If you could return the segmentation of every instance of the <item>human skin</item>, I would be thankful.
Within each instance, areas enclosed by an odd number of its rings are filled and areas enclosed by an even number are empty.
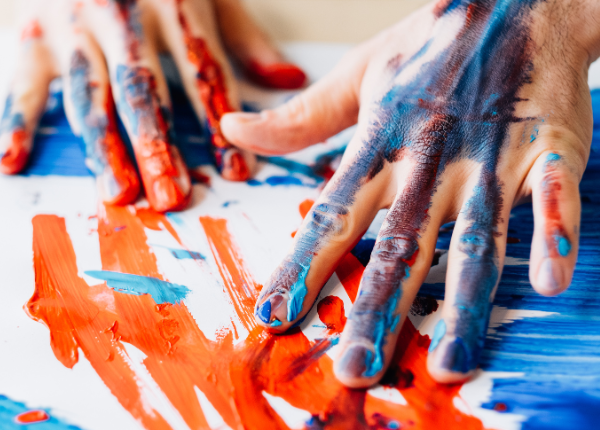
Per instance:
[[[222,121],[223,134],[234,144],[260,154],[278,155],[296,151],[321,141],[354,124],[359,124],[339,168],[303,222],[289,253],[265,285],[256,306],[256,320],[276,334],[286,331],[306,315],[338,262],[362,236],[380,209],[389,209],[362,280],[360,290],[340,340],[334,373],[349,387],[367,387],[379,381],[389,364],[400,328],[431,265],[440,225],[456,220],[450,247],[442,319],[435,329],[428,359],[429,373],[442,384],[466,380],[474,374],[486,336],[492,302],[503,267],[510,208],[532,200],[535,221],[530,264],[530,283],[541,295],[554,296],[570,285],[577,256],[580,215],[579,184],[589,155],[592,132],[592,115],[587,77],[589,65],[600,55],[600,2],[590,0],[442,0],[430,4],[347,54],[332,73],[283,106],[256,114],[227,114]]]
[[[149,203],[157,211],[179,210],[186,206],[191,192],[191,181],[186,167],[176,147],[172,145],[171,106],[167,84],[159,63],[159,53],[168,53],[173,56],[189,99],[199,119],[209,124],[217,167],[223,177],[235,181],[248,180],[256,165],[254,155],[232,146],[220,131],[220,120],[225,113],[239,110],[240,104],[232,71],[225,54],[226,47],[252,78],[265,86],[291,88],[302,86],[307,76],[296,66],[286,63],[280,53],[250,18],[238,0],[27,0],[19,2],[21,37],[18,63],[0,126],[0,172],[13,175],[24,168],[31,150],[36,127],[45,107],[50,82],[57,77],[63,77],[65,110],[73,131],[84,138],[87,166],[96,177],[101,201],[113,204],[129,204],[137,198],[142,184]],[[141,178],[141,182],[117,129],[117,113],[123,121],[132,144]]]

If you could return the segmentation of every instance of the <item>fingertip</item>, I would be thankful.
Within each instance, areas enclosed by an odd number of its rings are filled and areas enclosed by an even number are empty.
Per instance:
[[[264,87],[276,89],[291,90],[303,88],[307,81],[307,77],[303,70],[291,63],[277,63],[270,65],[262,65],[256,61],[250,61],[246,68],[246,72],[249,78],[255,83]]]
[[[452,341],[445,341],[442,345],[429,353],[427,363],[427,368],[430,375],[436,382],[444,384],[451,384],[460,383],[469,380],[474,374],[476,369],[468,369],[466,351],[460,346],[460,342]]]
[[[13,131],[10,137],[11,140],[4,154],[0,154],[0,172],[7,175],[11,175],[16,174],[23,170],[28,160],[30,151],[26,144],[29,137],[27,133],[23,130],[16,130],[18,131]]]
[[[450,384],[463,382],[471,378],[476,370],[475,361],[472,355],[464,341],[460,337],[452,336],[447,336],[445,330],[443,332],[437,329],[429,349],[429,353],[427,361],[427,366],[430,376],[437,382],[445,384]],[[440,321],[438,328],[442,325]]]
[[[257,140],[257,135],[260,130],[256,127],[261,125],[264,121],[263,115],[259,113],[236,112],[225,114],[222,118],[220,123],[222,132],[227,141],[234,145],[242,148],[246,148],[258,153],[262,153],[260,149],[260,135]]]
[[[369,371],[368,363],[374,352],[363,345],[355,345],[349,344],[342,352],[334,363],[334,374],[339,381],[344,385],[350,388],[367,388],[377,383],[383,374],[383,370],[378,371],[372,376],[365,376]]]
[[[553,258],[544,258],[537,267],[537,270],[530,270],[530,281],[534,289],[540,294],[546,296],[555,296],[566,290],[569,286],[571,282],[573,271],[567,266],[566,262]]]

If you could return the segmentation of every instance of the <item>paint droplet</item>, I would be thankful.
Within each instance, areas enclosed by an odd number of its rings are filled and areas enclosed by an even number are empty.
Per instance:
[[[494,405],[494,410],[500,412],[506,412],[508,409],[507,405],[504,403],[499,402]]]
[[[562,257],[567,257],[570,252],[572,248],[570,242],[567,238],[560,236],[556,236],[555,239],[557,244],[557,248],[559,253]]]
[[[25,412],[16,416],[15,422],[22,424],[26,424],[37,423],[46,421],[50,419],[49,415],[43,410],[34,410],[32,411]]]

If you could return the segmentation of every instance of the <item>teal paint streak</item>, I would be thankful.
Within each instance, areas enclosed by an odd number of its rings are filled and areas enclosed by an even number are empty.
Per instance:
[[[99,280],[106,281],[109,288],[122,293],[133,295],[137,295],[150,294],[157,304],[167,303],[176,304],[180,303],[187,295],[190,291],[187,287],[180,285],[168,282],[155,278],[108,271],[86,271],[85,274]]]
[[[435,327],[433,337],[429,348],[429,352],[433,352],[435,350],[446,333],[446,325],[444,321],[445,320],[440,320]]]
[[[366,359],[366,369],[364,373],[364,377],[373,377],[383,369],[385,358],[383,348],[386,343],[388,333],[394,333],[398,327],[400,319],[400,314],[396,313],[397,306],[401,296],[401,290],[399,287],[394,294],[390,298],[387,303],[386,308],[381,318],[377,321],[375,330],[374,353],[368,352]]]
[[[45,411],[49,416],[48,420],[41,422],[26,424],[22,424],[15,421],[16,417],[21,414],[31,411],[32,409],[24,403],[15,401],[3,395],[0,395],[0,429],[5,430],[82,430],[78,427],[67,423],[63,420],[54,417],[49,409],[45,408],[41,409]]]
[[[289,293],[289,299],[287,303],[288,312],[287,317],[288,321],[291,322],[295,320],[301,311],[304,303],[304,299],[307,293],[307,289],[305,281],[308,271],[310,267],[310,262],[307,266],[302,266],[301,264],[302,270],[298,277],[297,281],[291,286]]]
[[[546,159],[547,162],[551,162],[560,160],[561,158],[561,156],[557,154],[553,153],[549,153]]]
[[[274,320],[270,325],[272,326],[270,327],[277,327],[282,325],[282,322],[278,320]]]

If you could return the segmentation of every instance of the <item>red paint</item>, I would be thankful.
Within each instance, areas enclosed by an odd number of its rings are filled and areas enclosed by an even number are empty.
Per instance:
[[[299,211],[302,218],[304,219],[311,209],[314,204],[314,200],[309,199],[305,199],[299,206]]]
[[[46,412],[42,410],[35,410],[31,411],[28,411],[18,415],[15,418],[15,422],[22,424],[30,424],[43,422],[49,420],[50,416]]]
[[[343,302],[338,296],[327,296],[318,302],[317,309],[320,320],[324,323],[331,334],[340,334],[343,330],[347,320]]]
[[[23,129],[20,128],[12,131],[11,141],[6,151],[0,161],[0,172],[7,174],[15,174],[21,171],[25,166],[27,162],[29,154],[29,150],[25,144],[30,140],[29,134]]]
[[[561,173],[558,167],[558,162],[546,162],[544,169],[544,174],[542,183],[541,200],[542,211],[545,221],[545,232],[548,256],[551,258],[561,258],[553,236],[558,235],[568,239],[568,236],[563,226],[562,217],[560,211],[560,201],[562,197]]]
[[[264,87],[278,89],[286,89],[290,90],[302,88],[307,80],[307,76],[300,68],[293,64],[287,63],[279,63],[268,65],[261,65],[258,61],[252,60],[246,65],[246,72],[249,78],[254,82]]]
[[[35,292],[26,307],[27,314],[49,327],[51,346],[55,355],[65,366],[72,368],[78,361],[78,350],[82,351],[102,380],[125,409],[148,430],[170,428],[161,415],[144,403],[142,387],[128,363],[125,342],[134,346],[145,354],[143,365],[190,428],[209,429],[195,392],[195,386],[204,393],[231,429],[289,429],[263,396],[262,391],[283,398],[293,406],[307,411],[330,429],[356,429],[373,428],[391,420],[420,429],[482,429],[480,421],[455,409],[453,400],[461,386],[438,386],[429,376],[425,367],[429,337],[420,335],[408,320],[402,329],[394,363],[414,376],[411,386],[400,389],[408,404],[404,406],[388,403],[360,391],[345,388],[334,377],[331,359],[325,354],[321,344],[310,342],[297,328],[282,336],[273,336],[254,324],[253,311],[259,288],[246,266],[224,220],[202,217],[200,223],[204,229],[227,294],[234,305],[237,318],[232,315],[232,321],[240,321],[249,332],[248,338],[234,345],[233,340],[240,328],[221,329],[215,342],[206,339],[185,304],[156,304],[149,295],[135,296],[115,292],[102,284],[90,287],[79,277],[75,254],[63,218],[41,214],[33,219]],[[128,208],[106,206],[99,216],[99,238],[102,269],[163,278],[158,269],[155,256],[149,249],[144,229],[149,226],[171,232],[173,228],[165,216],[149,211],[133,211]],[[343,259],[337,272],[351,298],[364,269],[352,255]],[[334,332],[343,326],[342,307],[338,298],[329,298],[320,307],[319,314]],[[115,233],[117,226],[128,227]]]
[[[204,40],[193,36],[182,11],[179,9],[179,20],[183,33],[188,59],[197,71],[196,85],[199,97],[204,106],[212,135],[212,143],[215,148],[215,156],[217,165],[221,170],[223,177],[235,181],[244,181],[250,178],[251,173],[243,157],[227,140],[222,133],[220,123],[222,117],[227,113],[235,111],[229,103],[225,81],[225,76],[218,62],[213,56]],[[232,150],[233,154],[228,158],[227,154],[228,150]],[[178,6],[182,0],[177,0]]]
[[[140,192],[140,182],[135,168],[131,160],[118,130],[116,115],[114,108],[114,103],[111,91],[109,87],[106,91],[107,95],[106,109],[107,115],[107,121],[106,132],[103,143],[105,156],[119,190],[111,199],[104,200],[106,204],[124,205],[132,203],[136,200]]]
[[[22,42],[41,38],[43,35],[43,31],[38,21],[39,20],[33,20],[29,21],[27,25],[22,30],[20,39]]]

